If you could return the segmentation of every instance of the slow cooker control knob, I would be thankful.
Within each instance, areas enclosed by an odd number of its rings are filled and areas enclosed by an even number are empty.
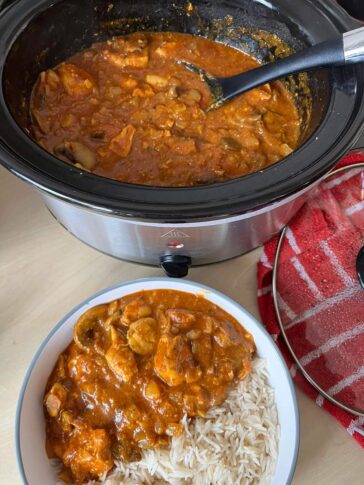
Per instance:
[[[193,262],[189,256],[175,255],[165,255],[160,257],[160,265],[164,270],[168,277],[176,278],[180,278],[185,277],[188,273],[189,268]]]

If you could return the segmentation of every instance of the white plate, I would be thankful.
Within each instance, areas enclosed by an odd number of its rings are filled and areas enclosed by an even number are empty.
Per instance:
[[[272,339],[259,322],[234,301],[221,293],[205,286],[188,281],[163,278],[154,278],[127,282],[102,291],[76,307],[62,319],[43,342],[30,365],[21,390],[16,414],[16,443],[18,464],[23,481],[29,485],[55,485],[57,476],[46,455],[45,448],[45,427],[42,402],[46,382],[59,354],[67,347],[72,338],[73,327],[80,315],[91,307],[143,290],[167,289],[178,290],[201,295],[222,308],[239,321],[254,337],[258,355],[266,360],[270,377],[270,384],[274,389],[281,431],[279,446],[279,455],[275,473],[270,485],[287,485],[291,483],[297,460],[299,437],[299,419],[295,391],[287,368],[281,355]]]

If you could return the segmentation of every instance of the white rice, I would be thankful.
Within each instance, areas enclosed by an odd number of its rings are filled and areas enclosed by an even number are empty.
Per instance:
[[[265,360],[256,358],[253,363],[253,370],[250,376],[239,384],[237,388],[231,391],[223,405],[210,410],[206,418],[184,419],[185,434],[173,439],[169,449],[143,451],[141,461],[130,463],[117,462],[115,470],[103,483],[107,485],[158,485],[162,484],[183,485],[239,485],[268,484],[274,472],[278,455],[279,427],[273,389],[268,384],[268,374]]]

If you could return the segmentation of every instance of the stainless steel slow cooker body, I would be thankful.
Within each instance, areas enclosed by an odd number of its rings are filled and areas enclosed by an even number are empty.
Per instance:
[[[153,265],[162,265],[171,276],[185,276],[189,264],[202,265],[225,260],[239,255],[261,245],[280,230],[294,215],[306,199],[308,188],[265,207],[239,215],[230,217],[181,223],[162,222],[151,222],[107,214],[70,203],[41,191],[41,196],[49,210],[64,227],[83,242],[107,254],[123,259]],[[182,258],[174,256],[188,256]]]
[[[228,43],[233,43],[227,31],[240,26],[246,27],[248,31],[264,30],[276,34],[296,50],[311,43],[319,42],[360,25],[345,13],[335,2],[322,0],[293,2],[289,0],[276,0],[271,3],[260,0],[228,0],[212,2],[197,0],[195,14],[186,14],[186,1],[114,1],[112,10],[104,0],[10,0],[0,16],[0,72],[2,80],[0,95],[0,159],[11,171],[38,188],[46,205],[63,226],[84,242],[99,250],[116,257],[154,265],[162,262],[171,274],[182,275],[189,264],[206,264],[234,257],[262,244],[285,225],[303,203],[308,193],[355,141],[364,121],[364,66],[352,66],[310,73],[310,84],[313,94],[313,109],[306,140],[300,148],[287,158],[261,172],[223,183],[191,188],[156,188],[125,184],[86,173],[56,159],[37,146],[20,126],[26,126],[30,91],[40,71],[56,64],[95,41],[137,30],[169,30],[203,34]],[[240,40],[252,52],[261,53],[257,42],[245,32]],[[222,19],[220,31],[213,32],[215,19]]]

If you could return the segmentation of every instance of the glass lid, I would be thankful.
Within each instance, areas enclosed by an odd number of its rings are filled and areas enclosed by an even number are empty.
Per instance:
[[[312,385],[326,398],[343,408],[360,416],[364,415],[364,229],[364,162],[340,168],[329,174],[280,236],[276,254],[273,276],[273,294],[277,318],[288,347],[298,366]]]

